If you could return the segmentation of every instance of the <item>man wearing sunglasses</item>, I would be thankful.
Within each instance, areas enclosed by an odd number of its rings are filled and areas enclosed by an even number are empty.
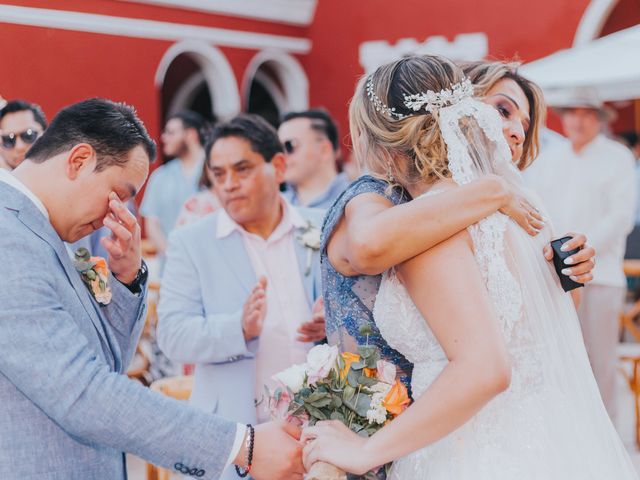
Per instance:
[[[336,125],[329,113],[322,109],[314,109],[305,111],[286,113],[277,133],[284,148],[286,163],[286,172],[285,176],[286,186],[285,196],[293,205],[325,209],[329,208],[350,183],[345,173],[338,173],[338,158],[340,150],[338,132]]]
[[[7,103],[0,111],[0,147],[2,155],[8,168],[12,170],[18,166],[24,159],[26,153],[39,136],[43,133],[47,126],[45,115],[39,105],[22,100],[14,100]]]

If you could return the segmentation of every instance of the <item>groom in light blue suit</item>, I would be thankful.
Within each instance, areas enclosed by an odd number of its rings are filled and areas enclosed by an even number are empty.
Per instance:
[[[302,363],[313,343],[325,337],[324,316],[318,297],[320,293],[319,258],[319,228],[323,214],[321,210],[291,207],[278,192],[285,172],[285,159],[275,130],[264,119],[251,115],[242,115],[215,128],[206,147],[207,166],[214,176],[214,187],[223,208],[193,224],[175,230],[170,237],[158,311],[158,343],[165,354],[174,361],[196,364],[195,383],[190,402],[205,411],[214,412],[242,423],[268,419],[268,413],[256,410],[255,399],[259,399],[271,376],[295,363]],[[234,478],[235,472],[227,471],[223,478]],[[312,320],[314,303],[316,314]]]
[[[245,443],[252,433],[237,423],[188,406],[147,389],[123,375],[134,352],[144,317],[144,275],[140,255],[140,229],[134,217],[128,215],[122,202],[134,196],[146,180],[150,160],[155,157],[155,146],[131,107],[94,98],[63,109],[29,151],[24,162],[11,173],[0,172],[0,404],[0,479],[5,480],[50,480],[126,479],[124,452],[131,452],[156,464],[196,478],[216,479],[230,462],[244,467],[250,462]],[[252,474],[255,479],[301,478],[300,447],[290,435],[298,433],[289,427],[273,423],[255,428]],[[64,242],[75,242],[104,224],[115,233],[105,241],[110,254],[112,302],[106,306],[97,302],[76,271]]]

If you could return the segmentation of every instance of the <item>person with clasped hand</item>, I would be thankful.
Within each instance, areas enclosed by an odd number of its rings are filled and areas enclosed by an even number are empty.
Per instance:
[[[246,466],[251,456],[251,474],[254,479],[303,478],[297,429],[274,422],[255,427],[255,434],[236,423],[153,392],[124,375],[144,323],[146,280],[140,250],[140,226],[122,205],[143,187],[156,148],[132,108],[106,100],[90,99],[62,109],[27,154],[25,160],[12,173],[0,171],[0,341],[0,397],[4,406],[0,411],[0,477],[4,480],[47,479],[126,479],[125,452],[131,452],[151,462],[196,478],[217,479],[228,463]],[[79,240],[104,224],[113,231],[112,237],[104,240],[111,272],[109,284],[117,301],[101,307],[80,279],[64,243]],[[127,315],[114,307],[137,313]],[[246,446],[253,446],[250,456]]]

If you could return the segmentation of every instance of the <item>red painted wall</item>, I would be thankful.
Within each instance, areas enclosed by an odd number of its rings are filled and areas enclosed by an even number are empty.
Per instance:
[[[391,2],[387,0],[320,0],[315,17],[308,34],[313,42],[313,50],[303,61],[310,79],[312,105],[325,105],[339,120],[342,132],[348,133],[347,106],[358,77],[364,73],[359,63],[358,48],[363,41],[386,40],[393,43],[402,38],[414,38],[420,41],[434,35],[443,35],[452,41],[458,33],[485,32],[489,41],[489,55],[496,58],[519,58],[530,61],[571,46],[576,29],[589,0],[553,0],[533,2],[529,0],[496,0],[477,2],[466,0],[429,1],[419,0],[406,0]]]

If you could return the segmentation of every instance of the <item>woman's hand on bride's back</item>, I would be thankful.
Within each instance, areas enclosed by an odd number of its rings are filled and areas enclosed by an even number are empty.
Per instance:
[[[528,233],[533,236],[537,235],[545,225],[544,220],[539,211],[521,194],[509,185],[506,181],[502,180],[505,191],[505,198],[503,206],[499,211],[513,219],[516,223]]]
[[[333,420],[318,422],[315,426],[304,428],[300,441],[304,443],[303,454],[303,463],[307,472],[315,462],[322,461],[338,467],[347,472],[359,475],[363,475],[376,466],[375,459],[368,458],[365,447],[367,440],[350,430],[341,422]]]

